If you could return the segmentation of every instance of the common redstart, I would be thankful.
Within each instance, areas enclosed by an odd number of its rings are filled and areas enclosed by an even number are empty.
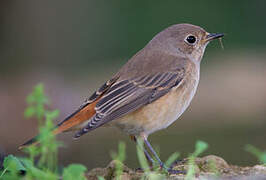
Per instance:
[[[189,105],[196,91],[198,85],[200,74],[200,63],[206,47],[210,41],[225,36],[221,33],[208,33],[203,28],[189,24],[177,24],[169,27],[159,33],[142,49],[136,54],[114,75],[95,92],[73,113],[64,120],[58,124],[53,132],[54,134],[74,130],[78,130],[74,137],[77,138],[95,129],[104,125],[109,125],[117,127],[134,139],[141,138],[162,168],[166,168],[170,171],[159,158],[148,141],[148,136],[152,133],[167,127],[180,117]],[[22,147],[29,145],[36,142],[37,138],[33,138],[21,146]],[[145,155],[150,162],[154,162],[148,151],[144,148]]]

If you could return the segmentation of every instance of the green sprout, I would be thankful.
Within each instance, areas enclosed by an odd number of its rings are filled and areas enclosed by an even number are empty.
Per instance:
[[[265,164],[266,166],[266,151],[262,151],[255,147],[255,146],[249,144],[245,146],[245,150],[255,156],[261,164]]]
[[[86,180],[85,175],[84,177],[84,173],[88,170],[87,169],[85,166],[78,164],[72,164],[68,166],[69,167],[64,168],[63,173],[63,180],[71,180],[75,179],[82,180]]]
[[[26,100],[28,105],[23,115],[27,118],[35,118],[38,120],[39,130],[39,134],[37,138],[40,143],[40,146],[32,145],[24,149],[28,156],[24,157],[18,158],[12,155],[7,156],[4,160],[3,167],[3,171],[0,170],[0,179],[8,180],[12,180],[21,179],[22,175],[27,180],[43,179],[48,180],[53,180],[62,179],[59,177],[63,176],[63,180],[77,179],[78,180],[85,180],[84,172],[88,170],[82,165],[76,164],[72,164],[62,170],[64,174],[60,175],[57,170],[57,161],[58,147],[61,146],[61,142],[56,141],[55,136],[52,131],[54,127],[53,121],[57,118],[59,114],[59,110],[48,110],[47,107],[50,102],[48,98],[44,93],[44,88],[43,84],[39,84],[34,87],[33,92],[29,94]]]
[[[190,180],[194,178],[196,172],[195,170],[196,166],[195,161],[196,157],[197,157],[202,153],[208,148],[208,144],[206,142],[202,141],[197,141],[195,147],[195,151],[189,156],[188,165],[189,165],[188,168],[187,174],[185,178],[185,180]]]
[[[121,176],[123,172],[123,162],[125,161],[126,157],[126,146],[124,142],[120,142],[118,146],[118,153],[112,152],[111,151],[111,156],[113,160],[117,160],[115,161],[116,163],[115,172],[115,176],[117,180],[121,180]]]

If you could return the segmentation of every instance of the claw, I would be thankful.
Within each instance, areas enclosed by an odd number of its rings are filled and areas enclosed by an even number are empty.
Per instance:
[[[168,168],[168,170],[167,170],[169,174],[181,174],[185,175],[187,172],[184,170],[173,170],[172,168]]]

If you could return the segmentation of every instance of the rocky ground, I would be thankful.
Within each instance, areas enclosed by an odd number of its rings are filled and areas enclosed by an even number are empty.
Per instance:
[[[195,159],[195,174],[192,179],[199,180],[218,180],[222,179],[223,180],[266,180],[266,165],[256,165],[252,167],[242,167],[233,165],[229,165],[225,160],[219,157],[213,155],[209,155],[204,157]],[[98,176],[102,176],[105,180],[114,179],[115,173],[115,161],[111,161],[107,167],[103,168],[97,168],[93,169],[86,174],[87,180],[98,180]],[[123,173],[121,177],[122,180],[135,180],[140,179],[145,176],[143,170],[133,170],[124,165],[123,166]],[[177,170],[186,171],[188,170],[188,158],[178,162],[173,165],[173,169]],[[185,179],[186,175],[182,174],[171,174],[173,175],[156,176],[156,179],[179,180]],[[145,180],[146,179],[153,179],[146,176]]]

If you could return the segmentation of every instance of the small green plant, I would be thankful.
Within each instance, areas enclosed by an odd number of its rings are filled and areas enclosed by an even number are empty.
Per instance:
[[[56,110],[48,110],[47,107],[49,105],[49,101],[47,97],[44,93],[44,89],[42,84],[37,84],[34,88],[33,92],[27,96],[27,100],[28,106],[25,111],[24,114],[26,118],[31,118],[35,117],[38,121],[39,127],[39,134],[37,138],[40,143],[38,147],[34,144],[24,149],[28,157],[18,158],[12,155],[7,156],[4,161],[3,165],[4,169],[0,173],[0,179],[10,179],[12,180],[21,179],[22,175],[25,179],[29,180],[34,179],[38,179],[57,180],[62,176],[64,180],[69,180],[73,179],[81,180],[85,180],[84,173],[87,169],[82,165],[76,164],[72,164],[62,170],[64,174],[60,175],[57,170],[57,157],[58,147],[62,144],[56,140],[52,131],[54,127],[53,120],[58,117],[60,111]]]
[[[87,168],[84,166],[80,164],[72,164],[68,166],[69,167],[64,168],[63,173],[63,180],[71,180],[75,179],[82,180],[86,180],[85,175],[84,177],[84,172],[87,171]]]
[[[29,154],[32,164],[36,156],[40,156],[38,163],[38,167],[47,167],[49,170],[54,171],[56,170],[57,160],[57,151],[60,144],[55,138],[52,132],[54,126],[53,121],[59,116],[59,111],[55,110],[51,111],[47,110],[46,106],[48,106],[50,102],[48,98],[44,93],[44,89],[43,84],[39,84],[34,88],[33,92],[28,95],[27,100],[28,106],[24,113],[26,118],[32,118],[36,117],[38,121],[39,125],[39,133],[38,140],[40,143],[40,147],[32,146],[28,147],[24,150]]]
[[[208,148],[208,144],[205,142],[201,141],[197,141],[195,147],[195,151],[189,156],[188,165],[189,165],[186,177],[185,176],[185,180],[190,180],[194,178],[196,172],[195,170],[196,166],[195,161],[196,157],[197,157],[202,153]]]
[[[104,177],[100,176],[98,176],[98,180],[105,180]]]
[[[213,172],[216,177],[219,177],[221,175],[218,169],[215,161],[214,160],[210,160],[210,163],[209,161],[208,166],[210,170],[210,172]]]
[[[266,151],[262,151],[255,147],[255,146],[249,144],[245,146],[245,150],[255,156],[261,164],[265,164],[266,166]]]
[[[125,161],[126,157],[126,146],[124,142],[120,142],[118,146],[118,153],[112,152],[111,151],[111,156],[113,160],[116,160],[115,175],[115,176],[117,180],[121,180],[121,176],[123,172],[123,162]]]
[[[4,169],[1,174],[0,176],[0,180],[1,179],[5,177],[5,179],[19,178],[17,177],[19,177],[19,173],[20,171],[24,171],[26,170],[22,163],[14,156],[12,155],[10,155],[4,159],[3,165]],[[10,172],[8,175],[7,172]]]

